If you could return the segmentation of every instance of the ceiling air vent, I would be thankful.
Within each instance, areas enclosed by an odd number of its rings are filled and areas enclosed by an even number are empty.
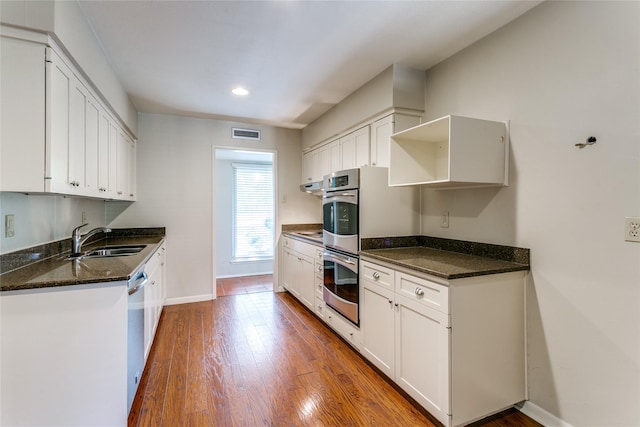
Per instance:
[[[258,130],[243,129],[237,128],[232,128],[232,138],[237,139],[239,139],[260,140],[260,131]]]

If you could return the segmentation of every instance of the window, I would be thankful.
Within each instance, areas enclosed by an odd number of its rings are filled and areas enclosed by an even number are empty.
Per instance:
[[[274,199],[273,194],[273,169],[272,164],[256,163],[233,163],[234,190],[233,223],[233,259],[237,261],[243,261],[273,258]]]

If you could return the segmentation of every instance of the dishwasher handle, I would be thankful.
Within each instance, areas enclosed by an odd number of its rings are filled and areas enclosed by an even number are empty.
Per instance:
[[[128,291],[128,295],[133,295],[145,286],[148,280],[148,276],[146,272],[142,270],[142,272],[138,274],[138,275],[130,284]]]

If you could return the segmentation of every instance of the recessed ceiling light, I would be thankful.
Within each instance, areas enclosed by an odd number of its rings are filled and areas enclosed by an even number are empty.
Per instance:
[[[241,87],[237,87],[233,89],[232,88],[232,93],[239,96],[245,96],[249,94],[249,91],[246,89]]]

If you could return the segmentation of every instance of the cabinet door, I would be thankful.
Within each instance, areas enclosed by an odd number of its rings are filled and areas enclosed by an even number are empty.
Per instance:
[[[362,354],[372,363],[390,378],[394,378],[394,367],[395,363],[394,340],[395,331],[394,324],[395,313],[394,308],[394,294],[392,290],[383,288],[367,281],[362,281],[360,300],[360,304],[362,343]]]
[[[298,254],[298,263],[300,283],[300,300],[308,307],[313,310],[315,299],[315,275],[314,260],[311,258],[301,254]]]
[[[82,85],[73,74],[71,80],[71,87],[69,99],[69,141],[68,164],[68,182],[73,186],[73,193],[85,194],[86,181],[85,176],[86,121],[87,95]]]
[[[115,173],[114,176],[114,180],[110,182],[110,165],[111,161],[110,146],[110,118],[104,110],[100,109],[98,121],[98,191],[102,197],[106,197],[111,196],[112,186],[115,181]]]
[[[330,153],[329,146],[325,144],[325,146],[318,148],[317,164],[315,168],[316,173],[313,176],[313,180],[317,181],[321,180],[323,176],[329,174],[331,166],[330,157]]]
[[[121,199],[125,199],[129,196],[130,172],[130,147],[126,136],[122,130],[118,128],[117,143],[117,167],[116,188],[117,198]]]
[[[445,425],[449,425],[449,381],[450,377],[449,350],[450,335],[449,322],[449,316],[424,306],[403,296],[396,295],[397,308],[395,328],[396,370],[395,382]]]
[[[129,180],[129,188],[128,199],[134,202],[136,198],[137,172],[136,155],[137,153],[136,142],[127,137],[127,140],[129,148],[129,168],[128,172]]]
[[[89,96],[87,100],[86,111],[86,128],[85,151],[85,188],[87,195],[98,196],[100,195],[98,180],[99,182],[100,165],[99,161],[100,147],[99,148],[101,134],[100,130],[101,120],[101,108],[97,102],[93,97]]]
[[[354,132],[355,148],[355,167],[358,168],[369,165],[370,149],[370,128],[371,127],[367,126]]]
[[[117,198],[121,197],[117,194],[118,172],[118,150],[119,128],[109,119],[109,163],[108,167],[109,183],[109,188],[108,195],[113,198]]]
[[[382,167],[389,167],[389,145],[390,137],[393,132],[393,116],[388,116],[376,121],[371,125],[370,146],[371,166]]]
[[[315,170],[314,170],[317,163],[318,153],[316,150],[303,154],[302,185],[314,181]]]
[[[356,147],[355,134],[351,133],[339,139],[341,159],[342,169],[351,169],[356,167]]]
[[[298,277],[298,265],[297,254],[286,248],[283,251],[283,286],[294,296],[299,299],[300,297],[300,289]]]
[[[0,191],[42,192],[45,188],[44,174],[45,154],[45,46],[20,40],[0,36],[0,62],[1,66],[0,79],[0,142]]]
[[[343,169],[341,161],[340,144],[339,140],[336,140],[329,145],[329,162],[330,164],[329,173],[333,173]]]
[[[46,109],[48,129],[46,154],[48,159],[45,164],[46,186],[46,191],[65,193],[69,192],[73,186],[68,180],[68,158],[69,148],[70,94],[72,90],[72,72],[53,51],[51,55],[52,60],[47,65],[48,69],[47,94],[47,109]]]

